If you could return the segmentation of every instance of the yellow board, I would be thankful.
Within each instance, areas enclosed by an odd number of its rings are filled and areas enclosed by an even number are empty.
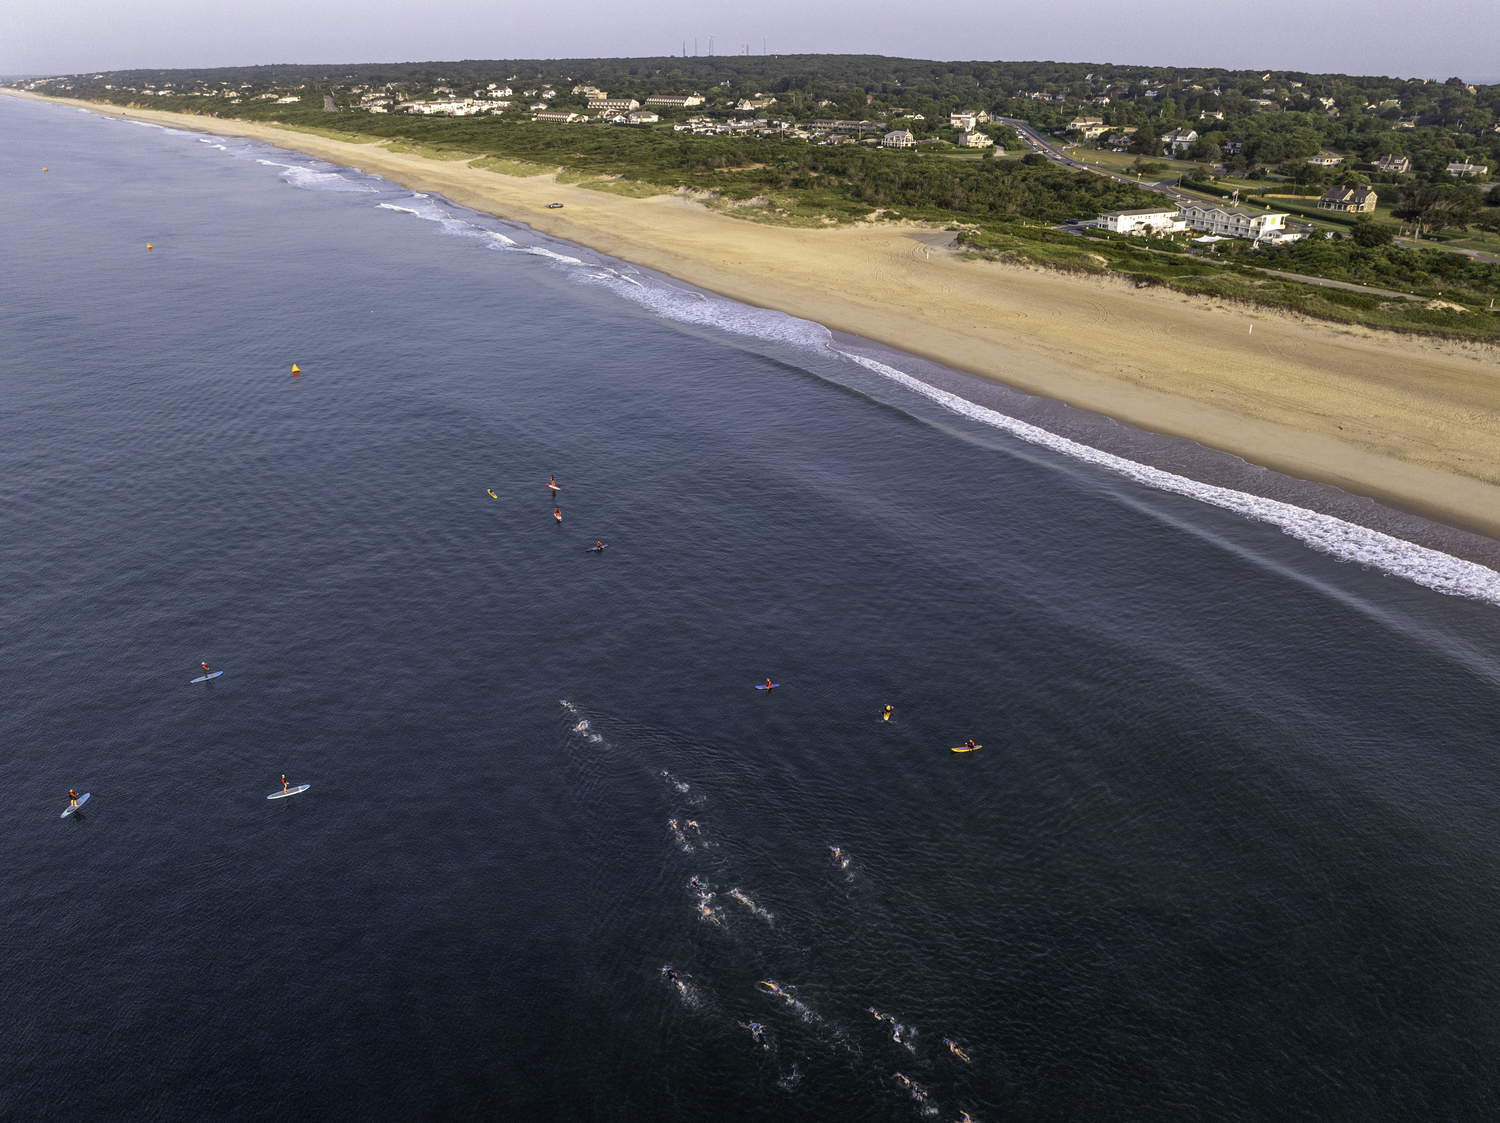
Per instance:
[[[971,748],[967,746],[954,747],[949,751],[956,753],[965,753],[974,751],[983,747],[983,745],[976,745]]]

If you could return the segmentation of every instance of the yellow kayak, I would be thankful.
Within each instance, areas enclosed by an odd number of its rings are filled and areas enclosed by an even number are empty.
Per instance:
[[[487,489],[487,493],[488,493],[490,497],[498,499],[498,497],[495,492],[491,489]]]

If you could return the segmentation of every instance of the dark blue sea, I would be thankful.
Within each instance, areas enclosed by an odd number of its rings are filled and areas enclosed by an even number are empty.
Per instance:
[[[1492,542],[1024,396],[782,315],[749,308],[382,180],[275,149],[0,97],[0,781],[0,1119],[9,1120],[1092,1120],[1482,1120],[1500,1117],[1500,584]],[[81,816],[60,819],[70,788],[92,795]],[[274,801],[283,774],[306,793]],[[204,661],[223,677],[191,686]]]

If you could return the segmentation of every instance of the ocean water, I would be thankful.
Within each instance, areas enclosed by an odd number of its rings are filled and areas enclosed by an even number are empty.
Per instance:
[[[0,911],[0,1119],[230,1119],[1341,1120],[1494,1118],[1500,1089],[1499,597],[1493,543],[949,372],[786,316],[750,309],[381,180],[274,149],[0,98],[0,186],[7,261],[0,271],[0,768],[7,792]],[[93,793],[82,817],[60,820],[69,787]],[[226,673],[209,686],[188,684],[200,660]],[[268,802],[283,773],[306,794]],[[560,482],[561,525],[543,483]]]

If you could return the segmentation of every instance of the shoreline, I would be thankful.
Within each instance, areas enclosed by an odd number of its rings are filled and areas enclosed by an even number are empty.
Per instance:
[[[524,178],[389,150],[381,143],[351,143],[279,126],[154,110],[133,110],[7,91],[14,96],[200,133],[247,137],[368,173],[593,249],[745,304],[775,310],[1033,395],[1124,422],[1146,432],[1185,439],[1295,478],[1325,484],[1490,536],[1500,536],[1500,354],[1482,345],[1401,337],[1110,280],[963,259],[950,251],[951,233],[929,227],[885,224],[827,229],[789,228],[729,217],[677,193],[638,199],[556,181],[554,173]]]

